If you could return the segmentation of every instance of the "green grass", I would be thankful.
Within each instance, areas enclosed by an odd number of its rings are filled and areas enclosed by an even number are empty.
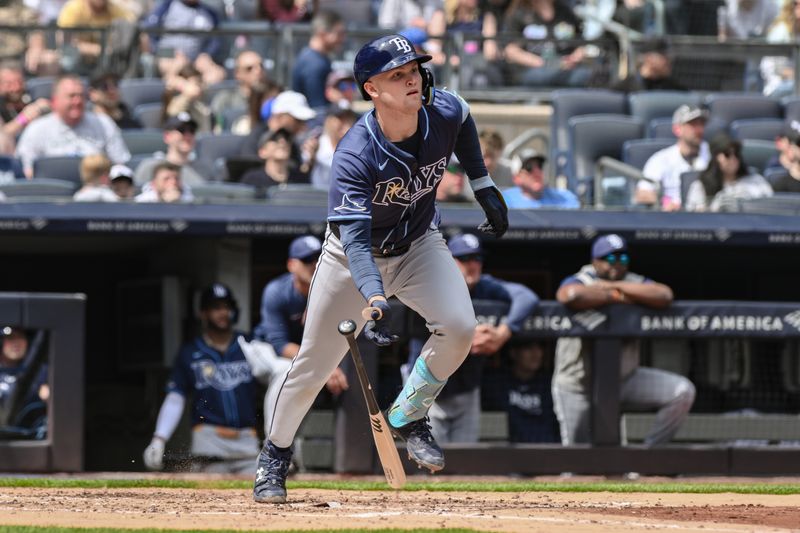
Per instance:
[[[232,530],[228,529],[216,530],[207,530],[197,529],[185,530],[144,528],[140,529],[114,528],[82,528],[38,526],[0,526],[0,533],[204,533],[208,532],[219,533],[245,533],[258,530]],[[416,533],[477,533],[472,529],[451,528],[449,529],[376,529],[368,530],[372,533],[407,533],[412,530]],[[270,533],[360,533],[364,533],[364,529],[338,529],[316,530],[294,530],[272,531]]]
[[[526,481],[494,482],[457,482],[444,480],[440,481],[412,482],[407,484],[403,491],[472,492],[605,492],[628,493],[638,492],[647,493],[695,493],[699,494],[724,493],[787,495],[800,493],[800,484],[743,483],[713,483],[687,482],[647,483],[623,481],[585,482],[548,482]],[[157,488],[222,489],[251,490],[252,482],[248,480],[207,480],[203,481],[171,479],[106,479],[48,478],[44,477],[26,478],[0,478],[0,487],[69,488],[121,489],[130,488]],[[286,484],[288,489],[313,489],[369,491],[390,490],[384,482],[328,480],[308,481],[290,481]]]

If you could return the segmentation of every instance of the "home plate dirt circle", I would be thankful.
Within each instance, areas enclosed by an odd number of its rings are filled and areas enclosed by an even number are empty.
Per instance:
[[[565,493],[547,492],[502,493],[498,492],[357,491],[290,489],[288,504],[278,505],[255,504],[246,490],[166,489],[77,489],[7,488],[0,492],[0,525],[192,529],[259,529],[263,530],[356,528],[369,529],[470,528],[483,531],[518,532],[601,532],[670,531],[683,532],[800,531],[800,495],[781,496],[742,494]]]

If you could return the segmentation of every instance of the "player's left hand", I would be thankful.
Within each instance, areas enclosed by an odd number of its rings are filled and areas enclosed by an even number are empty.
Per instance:
[[[378,346],[388,346],[399,339],[399,337],[390,333],[389,327],[391,322],[391,308],[388,302],[384,300],[376,300],[370,305],[379,311],[380,317],[368,321],[364,329],[364,336]]]
[[[500,191],[494,186],[486,187],[475,192],[475,196],[484,211],[486,215],[486,220],[477,227],[479,231],[492,235],[498,238],[502,236],[508,229],[508,209],[504,199]]]

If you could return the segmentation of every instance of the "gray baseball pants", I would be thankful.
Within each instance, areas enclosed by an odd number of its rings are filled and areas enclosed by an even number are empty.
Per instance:
[[[275,392],[269,438],[278,447],[290,447],[298,428],[317,395],[348,350],[346,339],[337,331],[338,322],[350,318],[357,323],[357,333],[366,324],[360,313],[367,304],[353,282],[341,241],[328,230],[310,290],[303,337],[299,353],[293,360],[284,380]],[[375,257],[387,297],[394,296],[425,319],[431,334],[421,352],[430,371],[439,381],[448,378],[461,364],[469,352],[476,321],[467,285],[438,229],[429,229],[427,233],[413,242],[408,252],[398,257]]]
[[[481,390],[477,386],[475,389],[443,398],[437,398],[428,412],[432,434],[439,444],[450,443],[473,443],[478,442],[480,426],[481,402]]]
[[[673,437],[687,417],[695,398],[695,388],[691,381],[684,377],[674,373],[647,367],[638,367],[622,382],[620,397],[622,410],[640,411],[657,408],[657,415],[653,425],[644,442],[648,446],[665,444]],[[552,386],[554,409],[560,425],[562,444],[590,443],[591,437],[591,428],[590,424],[591,410],[590,396],[585,393],[577,392],[566,389],[554,380]]]

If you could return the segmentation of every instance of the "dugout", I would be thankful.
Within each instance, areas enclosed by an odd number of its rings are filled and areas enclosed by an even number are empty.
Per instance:
[[[243,310],[239,326],[248,329],[258,320],[259,295],[266,281],[283,272],[287,246],[293,237],[309,232],[321,236],[324,230],[324,206],[236,205],[182,205],[17,203],[4,206],[0,212],[0,252],[5,269],[0,281],[0,291],[84,293],[86,300],[84,469],[89,470],[141,470],[141,452],[148,443],[163,394],[163,386],[176,344],[193,333],[193,293],[216,278],[232,286]],[[485,240],[485,270],[503,278],[527,284],[544,299],[552,299],[559,282],[589,260],[589,243],[598,234],[614,230],[627,238],[631,249],[632,269],[669,284],[679,300],[720,300],[800,302],[800,290],[795,281],[800,265],[800,226],[793,217],[775,215],[570,211],[512,211],[510,232],[502,241]],[[447,234],[475,228],[484,216],[476,209],[448,208],[443,211],[443,229]],[[748,403],[747,390],[739,390],[742,405]],[[778,398],[775,402],[791,409],[796,405]],[[453,465],[462,452],[456,451],[447,458]],[[185,427],[173,440],[188,436]],[[569,458],[575,451],[561,450]]]

